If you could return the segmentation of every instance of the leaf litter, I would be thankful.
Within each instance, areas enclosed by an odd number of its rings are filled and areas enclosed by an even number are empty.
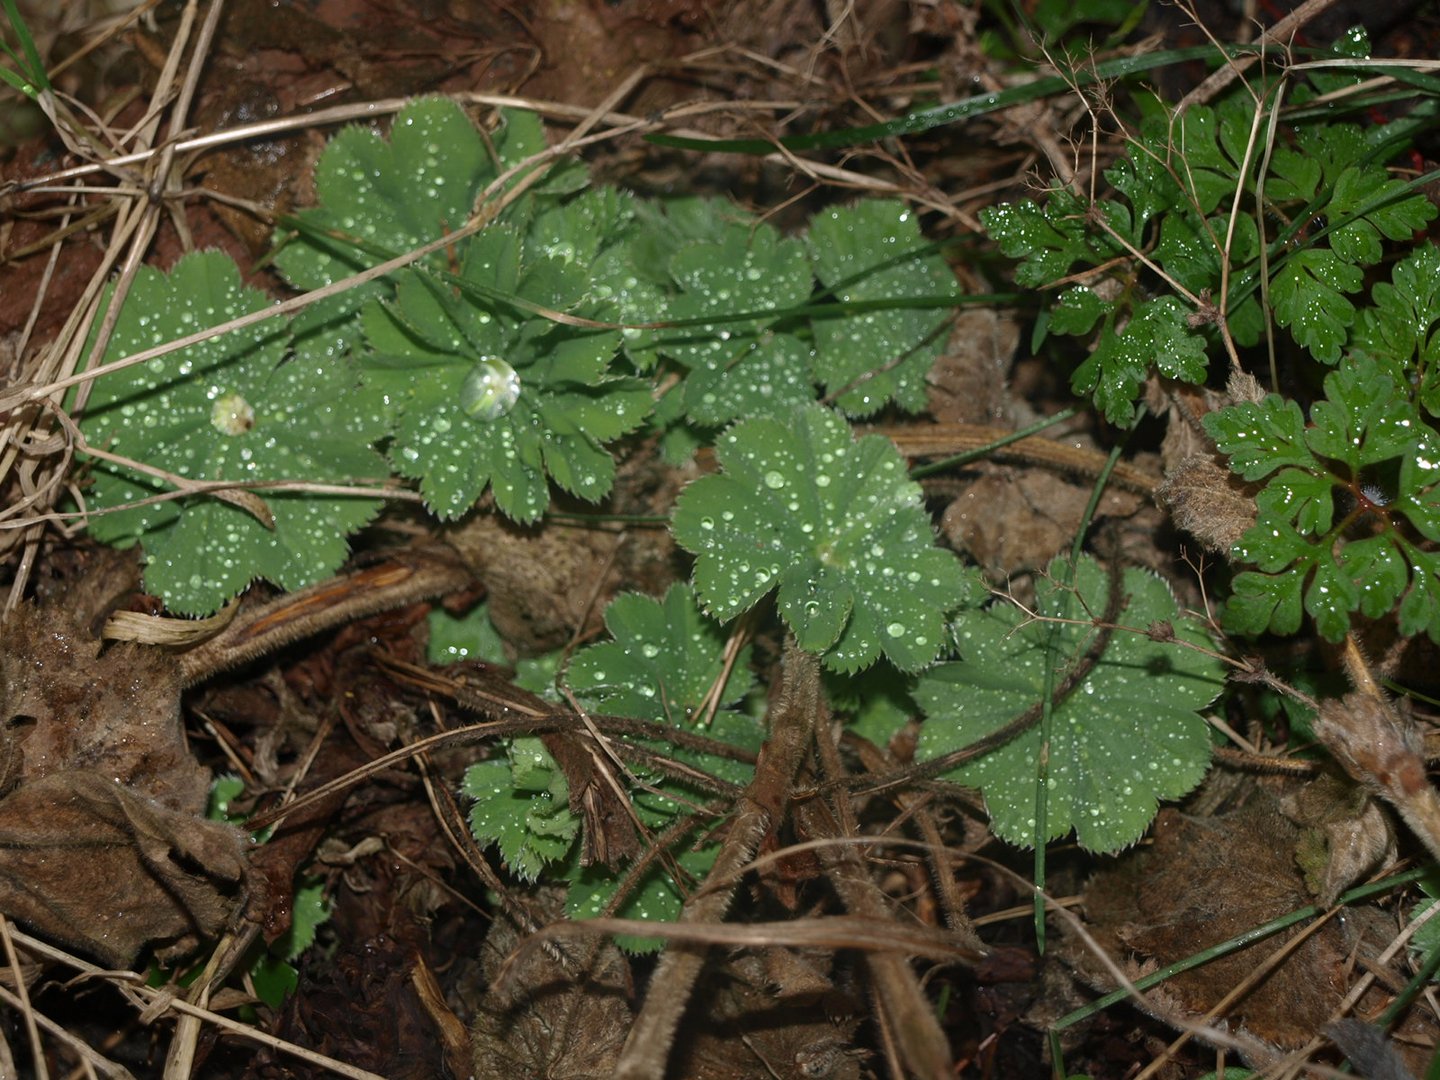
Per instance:
[[[47,885],[51,894],[75,905],[56,904],[47,896],[37,908],[0,906],[53,937],[115,964],[128,963],[143,947],[180,950],[222,931],[239,911],[248,848],[238,829],[202,818],[206,772],[186,743],[180,708],[182,678],[173,660],[137,646],[100,645],[91,625],[67,624],[58,603],[23,610],[7,619],[2,659],[14,668],[15,678],[6,681],[13,742],[20,742],[18,765],[12,764],[0,814],[15,813],[27,829],[39,820],[47,826],[36,833],[18,833],[13,853],[22,872],[5,871],[10,880],[46,881],[23,860],[46,857],[47,845],[77,832],[95,836],[100,856],[77,878],[58,877]],[[278,862],[270,886],[283,893],[292,874],[303,866],[322,867],[327,886],[340,899],[327,957],[304,960],[299,992],[273,1020],[278,1030],[390,1075],[437,1075],[441,1065],[433,1047],[422,1064],[400,1064],[438,1030],[445,1030],[446,1006],[426,1008],[415,986],[422,968],[444,968],[448,960],[461,956],[456,971],[471,970],[469,983],[458,977],[449,984],[452,1001],[474,1000],[471,1047],[448,1060],[461,1069],[480,1061],[480,1075],[513,1075],[545,1066],[560,1075],[604,1075],[639,1000],[633,960],[608,944],[591,943],[591,984],[539,947],[522,954],[536,965],[518,979],[530,1003],[496,997],[497,958],[509,957],[522,937],[555,916],[556,903],[516,887],[514,880],[484,877],[485,853],[465,849],[473,871],[491,886],[498,930],[481,946],[481,931],[466,922],[437,881],[453,882],[454,866],[428,852],[446,850],[428,810],[417,814],[421,789],[414,774],[398,768],[383,773],[358,803],[335,802],[306,828],[310,838]],[[359,762],[418,734],[425,710],[377,673],[367,650],[376,643],[412,660],[419,659],[407,616],[377,617],[356,624],[347,637],[307,652],[288,652],[271,691],[242,678],[217,687],[204,701],[220,706],[229,698],[230,708],[216,710],[249,734],[238,750],[239,764],[269,785],[284,786],[312,736],[332,760],[311,778],[338,774],[347,761]],[[718,1022],[714,1032],[697,1032],[686,1075],[747,1076],[758,1058],[769,1070],[794,1069],[801,1075],[856,1076],[882,1071],[880,1040],[861,1033],[855,1014],[870,1010],[856,989],[863,978],[855,965],[832,956],[759,941],[750,950],[717,961],[698,1005]],[[485,584],[510,630],[503,635],[512,661],[565,644],[574,636],[594,633],[608,601],[620,589],[639,589],[657,598],[665,595],[676,575],[668,542],[636,529],[623,536],[576,529],[570,542],[551,542],[556,528],[549,523],[529,531],[500,526],[523,543],[500,550],[496,536],[473,521],[458,525],[450,537]],[[1157,962],[1193,951],[1200,943],[1187,924],[1205,921],[1212,909],[1201,906],[1182,920],[1186,931],[1165,940],[1144,928],[1148,922],[1175,921],[1181,881],[1200,882],[1226,890],[1222,873],[1226,860],[1241,861],[1250,848],[1237,841],[1217,844],[1214,837],[1249,831],[1271,839],[1289,836],[1278,820],[1251,812],[1264,823],[1230,825],[1227,818],[1198,818],[1199,840],[1179,843],[1181,851],[1209,850],[1217,864],[1178,863],[1172,870],[1141,869],[1141,880],[1150,884],[1154,907],[1107,917],[1100,899],[1105,887],[1098,882],[1087,889],[1088,915],[1103,934],[1116,932],[1106,919],[1123,923],[1111,951],[1118,956],[1128,949]],[[842,409],[863,416],[892,396],[903,405],[918,402],[924,376],[939,347],[932,328],[914,317],[902,327],[885,327],[881,349],[896,365],[851,388],[848,382],[865,373],[845,367],[850,357],[834,345],[819,352],[815,370]],[[986,1015],[1008,1018],[988,1030],[953,1004],[940,1012],[956,1056],[973,1061],[990,1052],[989,1069],[1000,1068],[1000,1075],[1024,1075],[1024,1055],[1038,1053],[1034,1037],[1026,1032],[1015,998],[1039,999],[1040,990],[976,985],[966,977],[944,976],[935,983],[972,1006],[978,1001],[993,1008]],[[765,910],[792,914],[825,890],[818,863],[780,851],[781,835],[766,835],[762,858],[771,861],[749,879],[741,902],[749,918]],[[356,59],[367,48],[354,31],[314,33],[315,47],[306,59],[310,78],[334,72],[372,90],[384,84],[384,77]],[[899,634],[889,634],[890,625],[811,626],[796,616],[814,637],[837,642],[837,667],[857,666],[915,630],[906,623]],[[818,433],[828,425],[809,414],[786,430],[769,429],[778,458],[755,461],[753,493],[789,492],[801,472],[781,451],[800,432]],[[951,874],[948,861],[932,866],[897,858],[873,872],[891,897],[909,892],[924,899],[902,915],[936,919],[929,883],[936,868]],[[582,17],[596,24],[629,17],[645,31],[623,40],[693,41],[696,35],[684,5],[676,5],[670,23],[596,8]],[[494,668],[475,681],[497,697],[486,716],[495,719],[558,708],[509,691],[507,672]],[[484,354],[466,358],[468,366],[443,388],[463,416],[489,412],[496,395],[508,394],[506,379],[477,391],[488,398],[467,397],[466,379],[486,362]],[[1200,990],[1163,1001],[1157,1011],[1167,1019],[1200,1011],[1216,999],[1210,988],[1232,984],[1238,975],[1200,968]],[[647,479],[622,461],[615,498],[636,513],[667,504],[653,477]],[[582,788],[571,777],[591,779],[591,823],[601,819],[593,800],[604,800],[607,767],[562,754],[556,760],[570,794]],[[1290,1029],[1267,1027],[1261,1009],[1239,1014],[1246,1030],[1277,1043],[1313,1031],[1295,1018],[1312,1014],[1294,1006]],[[219,413],[214,405],[206,419],[221,436],[235,437],[249,420],[246,411],[254,402],[225,399]],[[68,705],[76,699],[91,702],[87,715],[104,721],[81,728],[82,740],[54,720],[56,701]],[[475,752],[432,751],[426,767],[437,775],[456,776]],[[119,932],[102,924],[103,913],[117,904],[127,910],[144,909],[152,916]],[[1342,949],[1333,946],[1318,974],[1307,968],[1296,982],[1336,983]],[[1292,891],[1283,844],[1279,848],[1272,878],[1285,884],[1285,903],[1301,904],[1309,895],[1302,886]],[[773,807],[820,781],[808,774],[801,783],[752,792]],[[214,1076],[270,1066],[264,1058],[247,1067],[221,1049],[206,1067]],[[764,364],[768,349],[793,349],[781,330],[754,332],[755,355]],[[361,853],[362,832],[383,820],[381,850],[396,856],[391,862]],[[895,728],[888,747],[867,747],[864,752],[898,752],[903,762],[916,732]],[[724,15],[726,29],[768,25],[739,4]],[[999,880],[967,871],[957,874],[967,890],[1001,892]],[[935,655],[927,642],[912,656],[893,644],[900,666],[917,667]],[[1157,833],[1156,854],[1168,858],[1175,826],[1168,815]],[[751,407],[729,415],[701,410],[692,419],[713,424],[756,414]],[[898,998],[882,996],[874,1011],[881,1026],[895,1018]],[[49,684],[32,681],[36,658],[65,673]],[[245,4],[236,5],[238,22],[252,34],[264,22]],[[566,64],[563,75],[551,69],[546,76],[554,86],[577,79],[584,65]],[[96,885],[140,890],[124,898],[93,900]],[[344,701],[326,721],[313,706],[330,694]],[[794,33],[815,29],[793,14],[772,23]],[[762,660],[772,662],[779,642],[761,639],[753,645]],[[724,842],[727,826],[703,820],[695,828]],[[553,43],[571,32],[541,21],[541,39]],[[288,898],[270,897],[260,909],[280,919]],[[581,652],[572,671],[607,670]],[[1133,838],[1131,828],[1123,838],[1099,836],[1093,847],[1112,847]],[[457,571],[448,591],[479,593],[477,586],[455,584],[468,575]],[[1092,1049],[1088,1059],[1099,1076],[1107,1061],[1103,1051]],[[420,859],[427,874],[404,871],[400,858]],[[829,823],[807,820],[811,836],[828,835]],[[1151,320],[1168,334],[1174,329],[1163,311]],[[683,892],[698,885],[683,873],[673,879]],[[1123,366],[1116,368],[1114,393],[1125,393]],[[196,610],[219,606],[224,597],[196,600]],[[870,806],[878,827],[893,808]],[[722,457],[720,474],[706,479],[729,480],[731,462]],[[316,308],[314,318],[344,318],[346,313]],[[823,452],[856,453],[831,439]],[[557,1029],[577,1034],[571,1041],[545,1037]],[[479,954],[486,958],[479,973],[464,961]],[[950,596],[963,592],[937,568]],[[988,1039],[1002,1043],[1001,1056],[982,1048]],[[950,277],[936,274],[937,292],[951,287]],[[826,527],[838,532],[843,513],[827,518]],[[731,597],[717,584],[712,598],[726,604]],[[1241,908],[1238,926],[1261,916]],[[367,1031],[381,1031],[376,1046],[365,1047]],[[1317,324],[1316,349],[1325,348],[1324,326]],[[918,240],[919,231],[896,236],[897,244]],[[791,598],[788,610],[803,613],[803,598]],[[1368,238],[1358,234],[1343,241],[1364,247]],[[820,273],[826,288],[844,279]],[[562,574],[550,574],[554,564],[573,563]],[[1176,788],[1189,787],[1191,777],[1177,776]],[[58,643],[66,650],[58,660],[49,650]],[[750,712],[763,715],[763,705],[752,700]],[[444,797],[438,797],[437,817],[444,818]],[[749,1034],[772,1024],[763,1039]],[[906,509],[921,507],[907,492]],[[83,669],[87,676],[77,684],[72,673]],[[534,506],[533,501],[512,503],[512,509]],[[772,76],[748,75],[757,85]],[[795,1000],[802,1004],[798,1012],[785,1012]],[[534,1037],[512,1038],[527,1027]],[[879,909],[895,917],[887,899]],[[207,763],[221,760],[204,748]],[[1187,712],[1203,705],[1198,694]],[[514,370],[525,392],[523,369]],[[635,685],[621,679],[622,693]],[[934,315],[915,308],[908,315]],[[565,242],[557,230],[550,241]],[[498,757],[481,763],[498,766]],[[288,587],[299,579],[279,580]]]

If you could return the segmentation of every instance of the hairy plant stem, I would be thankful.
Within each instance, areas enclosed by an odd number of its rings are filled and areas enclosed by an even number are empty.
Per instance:
[[[1347,635],[1343,660],[1356,690],[1342,698],[1321,701],[1313,728],[1316,735],[1340,765],[1353,779],[1391,804],[1434,857],[1440,860],[1440,795],[1428,779],[1422,741],[1413,727],[1398,715],[1375,682],[1353,635]]]
[[[873,952],[863,955],[888,1047],[896,1049],[905,1069],[925,1080],[943,1080],[951,1075],[951,1058],[948,1041],[905,956],[894,952]],[[887,923],[895,917],[889,900],[876,884],[856,848],[848,844],[822,845],[816,853],[848,914]],[[823,797],[798,801],[796,807],[797,824],[809,839],[853,837],[858,830],[847,799],[842,793],[831,805]],[[838,778],[845,772],[829,730],[817,731],[817,750],[826,779]],[[980,953],[984,950],[970,929],[965,943]]]
[[[769,711],[770,735],[757,763],[754,777],[738,800],[734,820],[707,879],[706,887],[686,902],[679,919],[681,923],[719,922],[725,917],[740,880],[765,836],[783,819],[795,777],[812,746],[818,722],[826,711],[819,679],[819,659],[801,650],[791,638],[787,638],[780,691]],[[643,1008],[631,1029],[614,1074],[618,1080],[662,1080],[675,1035],[707,957],[706,947],[686,942],[673,942],[662,956],[650,984]]]
[[[183,685],[190,687],[308,636],[336,628],[357,619],[464,588],[473,582],[473,574],[447,549],[436,551],[419,550],[402,554],[378,566],[371,567],[284,595],[273,602],[240,612],[219,634],[181,655],[179,663]]]
[[[972,451],[981,451],[983,457],[1036,465],[1072,475],[1095,478],[1105,470],[1109,461],[1109,454],[1070,445],[1037,435],[1016,438],[1016,433],[1002,428],[960,423],[945,423],[868,429],[889,439],[908,457],[927,456],[968,455]],[[1163,478],[1133,465],[1115,463],[1109,479],[1116,485],[1152,499]],[[917,475],[929,475],[932,466],[917,470]]]

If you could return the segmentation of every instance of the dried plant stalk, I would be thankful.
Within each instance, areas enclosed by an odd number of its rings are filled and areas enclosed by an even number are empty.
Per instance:
[[[756,766],[754,778],[738,802],[733,824],[709,874],[706,888],[686,903],[679,920],[684,923],[719,922],[725,916],[741,876],[767,834],[782,817],[797,772],[810,748],[823,703],[817,658],[801,650],[792,639],[787,642],[781,691],[770,711],[770,738]],[[662,1080],[675,1035],[706,958],[706,947],[686,942],[673,942],[664,953],[651,981],[644,1006],[630,1032],[614,1076],[619,1080]]]

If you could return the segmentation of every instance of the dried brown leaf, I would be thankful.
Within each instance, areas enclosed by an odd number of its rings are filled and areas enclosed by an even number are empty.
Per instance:
[[[209,775],[195,760],[186,746],[180,709],[181,688],[175,659],[161,651],[124,643],[105,648],[88,633],[74,626],[54,604],[41,608],[26,605],[13,612],[0,628],[0,754],[11,757],[11,781],[19,786],[62,770],[89,770],[129,786],[171,808],[198,814],[205,808]]]
[[[1084,899],[1088,928],[1110,956],[1134,959],[1136,972],[1174,963],[1313,902],[1296,863],[1296,848],[1303,834],[1268,794],[1258,791],[1244,808],[1218,818],[1197,818],[1167,808],[1156,818],[1154,847],[1131,853],[1091,880]],[[1302,1046],[1334,1015],[1352,982],[1356,957],[1379,968],[1378,955],[1394,934],[1379,909],[1352,906],[1345,920],[1331,920],[1318,929],[1228,1013],[1228,1019],[1252,1035],[1283,1048]],[[1150,994],[1160,1016],[1194,1019],[1205,1013],[1302,928],[1297,926],[1174,976]],[[1079,971],[1093,985],[1112,985],[1093,957],[1072,942],[1066,948]],[[1380,999],[1373,991],[1357,1008],[1363,1013]],[[1426,1025],[1412,1015],[1404,1024]]]
[[[542,1076],[563,1080],[599,1080],[611,1077],[631,1022],[629,969],[623,956],[613,944],[598,935],[586,940],[569,940],[551,948],[528,948],[518,957],[505,985],[521,988],[513,996],[492,988],[480,1003],[470,1032],[477,1080],[514,1080],[519,1077]],[[509,916],[497,916],[482,949],[482,965],[492,984],[523,936]],[[541,894],[558,914],[564,904],[558,891]]]
[[[92,953],[113,967],[130,966],[147,944],[162,943],[161,956],[182,955],[223,928],[244,877],[243,836],[234,828],[166,807],[92,770],[58,771],[25,784],[0,801],[0,909],[46,935]]]

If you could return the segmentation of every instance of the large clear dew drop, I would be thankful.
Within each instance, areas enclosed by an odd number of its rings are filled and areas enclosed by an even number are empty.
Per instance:
[[[460,406],[468,416],[484,421],[492,421],[508,413],[518,401],[521,391],[521,381],[515,370],[500,357],[487,356],[480,359],[465,378],[460,391]]]

